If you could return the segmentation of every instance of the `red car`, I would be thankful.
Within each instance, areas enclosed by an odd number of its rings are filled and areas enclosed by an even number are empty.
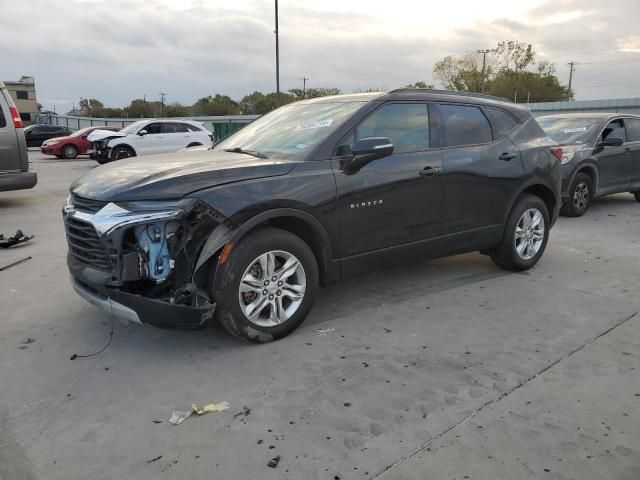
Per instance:
[[[108,126],[93,126],[79,130],[68,136],[54,138],[47,140],[42,144],[41,149],[42,153],[49,155],[54,155],[58,158],[74,159],[79,155],[88,154],[93,144],[87,140],[87,136],[93,131],[98,129],[102,130],[119,131],[121,128]]]

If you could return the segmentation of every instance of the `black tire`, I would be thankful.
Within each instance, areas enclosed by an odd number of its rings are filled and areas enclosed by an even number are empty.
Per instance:
[[[62,158],[69,159],[75,159],[78,155],[78,148],[73,145],[64,145],[61,150],[62,154]]]
[[[185,148],[189,148],[197,146],[201,146],[203,144],[196,142],[190,144]]]
[[[111,150],[110,155],[110,161],[114,161],[137,156],[136,155],[135,152],[130,148],[126,146],[116,146]]]
[[[247,342],[264,343],[284,337],[297,328],[304,320],[313,306],[318,288],[318,267],[314,254],[306,243],[298,237],[286,231],[275,228],[262,228],[251,233],[234,246],[220,273],[221,279],[210,287],[212,297],[217,303],[216,314],[217,320],[230,334]],[[247,306],[262,295],[266,295],[264,302],[275,295],[265,293],[267,289],[282,284],[274,282],[260,293],[254,292],[240,293],[240,283],[247,270],[251,268],[257,268],[259,272],[256,277],[262,285],[264,276],[257,260],[262,255],[273,251],[294,255],[301,265],[306,281],[306,289],[300,304],[290,317],[279,324],[272,326],[259,325],[249,320],[241,308],[242,298]],[[270,304],[265,302],[265,306],[260,309],[255,321],[268,322],[268,318],[262,318],[272,312]],[[280,304],[284,306],[286,299],[284,294],[280,299]],[[297,277],[298,272],[288,278]],[[249,295],[248,299],[242,295]]]
[[[634,196],[637,202],[640,202],[640,191],[635,191],[637,192],[631,192]]]
[[[590,176],[585,173],[581,172],[576,175],[569,188],[569,198],[560,211],[564,216],[573,217],[579,217],[585,214],[590,205],[593,195],[593,182]]]
[[[521,271],[529,269],[537,263],[543,254],[545,250],[549,235],[550,223],[548,210],[546,205],[543,200],[536,196],[528,194],[523,194],[517,201],[511,213],[506,226],[501,244],[492,252],[491,258],[497,265],[504,269],[514,271]],[[523,256],[517,249],[527,238],[521,238],[519,244],[516,238],[516,229],[519,223],[523,218],[525,213],[536,209],[542,216],[544,230],[541,243],[538,247],[537,252],[528,259],[528,255]]]

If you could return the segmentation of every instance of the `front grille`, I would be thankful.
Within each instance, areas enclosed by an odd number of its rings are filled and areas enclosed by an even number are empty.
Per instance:
[[[72,194],[71,202],[76,210],[93,214],[97,213],[101,209],[109,202],[90,199],[85,198]]]
[[[65,229],[68,243],[69,253],[78,261],[93,268],[104,271],[112,271],[112,266],[109,257],[94,228],[91,224],[81,221],[67,215],[65,218]]]

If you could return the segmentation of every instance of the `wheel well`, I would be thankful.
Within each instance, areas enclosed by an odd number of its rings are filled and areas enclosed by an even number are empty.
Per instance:
[[[187,147],[188,148],[196,146],[201,146],[202,144],[198,142],[192,142],[194,143],[190,143]]]
[[[553,215],[557,200],[554,194],[550,189],[543,185],[537,184],[538,185],[533,185],[525,189],[521,194],[529,194],[537,196],[543,200],[547,208],[549,215],[553,217]]]
[[[575,175],[577,176],[579,173],[583,173],[587,174],[591,178],[593,190],[597,192],[597,173],[594,167],[590,165],[586,165],[578,170]]]

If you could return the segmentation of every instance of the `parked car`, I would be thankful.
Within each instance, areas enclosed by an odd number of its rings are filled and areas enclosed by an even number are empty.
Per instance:
[[[116,133],[97,130],[89,135],[89,140],[93,142],[93,152],[92,157],[102,164],[111,161],[132,157],[153,154],[175,152],[184,148],[203,145],[211,145],[214,137],[210,131],[206,130],[201,122],[186,120],[142,120],[133,123]]]
[[[107,126],[97,126],[93,127],[89,127],[78,130],[70,135],[66,136],[57,137],[44,141],[41,147],[42,154],[53,155],[59,158],[73,159],[80,155],[85,155],[91,153],[92,144],[88,139],[89,134],[96,130],[116,132],[121,129],[117,127]]]
[[[561,211],[564,215],[576,217],[584,214],[594,198],[616,193],[631,192],[640,203],[640,116],[626,114],[606,113],[578,113],[542,116],[538,118],[539,123],[549,136],[563,146],[562,173],[562,192],[563,206]]]
[[[26,136],[27,147],[41,147],[42,143],[47,140],[58,137],[71,135],[74,131],[70,128],[65,126],[35,124],[29,126],[24,129],[25,138]]]
[[[37,173],[29,171],[28,155],[21,117],[14,103],[3,82],[0,80],[0,191],[27,189],[34,187],[37,182]]]
[[[117,162],[94,170],[73,184],[63,212],[69,250],[68,264],[76,291],[89,301],[124,319],[146,325],[199,328],[215,317],[233,335],[249,341],[262,342],[279,338],[293,331],[310,312],[319,285],[326,285],[386,266],[480,250],[506,270],[529,270],[542,256],[559,209],[562,149],[547,137],[526,108],[494,97],[431,90],[401,89],[389,93],[347,95],[299,101],[267,114],[208,150],[197,149]]]

